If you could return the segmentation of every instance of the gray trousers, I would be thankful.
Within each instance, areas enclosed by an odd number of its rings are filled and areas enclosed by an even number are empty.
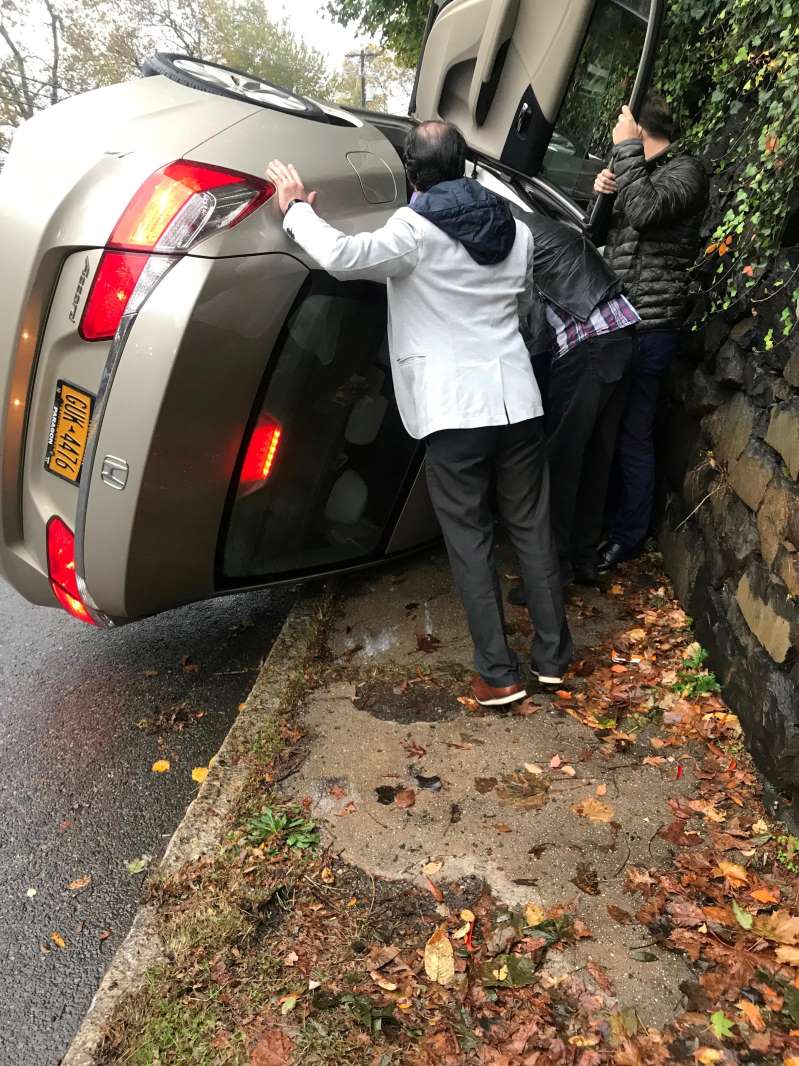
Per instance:
[[[499,515],[517,555],[535,634],[531,650],[532,665],[541,675],[561,675],[571,659],[572,644],[564,612],[558,560],[550,524],[549,485],[543,417],[514,424],[492,427],[441,431],[427,437],[427,480],[432,502],[442,529],[454,577],[465,609],[474,646],[476,669],[487,683],[501,688],[519,682],[519,663],[506,638],[501,591],[494,558],[495,509]]]

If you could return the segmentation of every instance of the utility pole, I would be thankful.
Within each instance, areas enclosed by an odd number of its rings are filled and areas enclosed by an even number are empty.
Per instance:
[[[359,59],[360,65],[361,99],[361,105],[362,109],[366,109],[367,100],[366,91],[366,61],[377,58],[378,53],[367,52],[364,48],[359,51],[347,54],[346,58]]]

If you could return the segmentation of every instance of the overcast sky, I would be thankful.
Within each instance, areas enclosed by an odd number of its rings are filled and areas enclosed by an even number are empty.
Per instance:
[[[285,17],[294,33],[304,38],[308,44],[329,55],[332,68],[340,67],[347,52],[353,51],[363,43],[367,43],[358,33],[355,25],[347,29],[331,21],[324,11],[325,7],[324,0],[267,0],[267,6],[271,14],[281,17]]]

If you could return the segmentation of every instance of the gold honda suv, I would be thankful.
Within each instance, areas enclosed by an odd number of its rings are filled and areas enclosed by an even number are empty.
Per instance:
[[[622,101],[640,99],[649,78],[663,0],[437,0],[431,7],[409,116],[375,115],[312,102],[250,75],[188,57],[160,53],[145,65],[142,78],[71,98],[38,115],[17,131],[0,180],[0,397],[0,573],[23,595],[39,605],[60,606],[82,622],[107,627],[227,592],[367,566],[412,550],[438,536],[422,476],[423,450],[404,431],[394,402],[387,349],[385,288],[374,283],[334,281],[284,237],[273,187],[262,176],[274,156],[293,162],[318,194],[323,215],[346,232],[377,228],[409,198],[401,147],[410,124],[431,117],[451,120],[463,131],[471,152],[470,173],[513,201],[521,213],[545,212],[584,227],[593,178],[608,153],[610,130]]]

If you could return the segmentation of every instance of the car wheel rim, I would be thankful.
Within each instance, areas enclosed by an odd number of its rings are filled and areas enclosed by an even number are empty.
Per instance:
[[[175,59],[174,64],[176,68],[214,87],[238,94],[258,104],[295,112],[307,112],[309,107],[307,102],[255,76],[247,75],[199,61],[184,59]]]

